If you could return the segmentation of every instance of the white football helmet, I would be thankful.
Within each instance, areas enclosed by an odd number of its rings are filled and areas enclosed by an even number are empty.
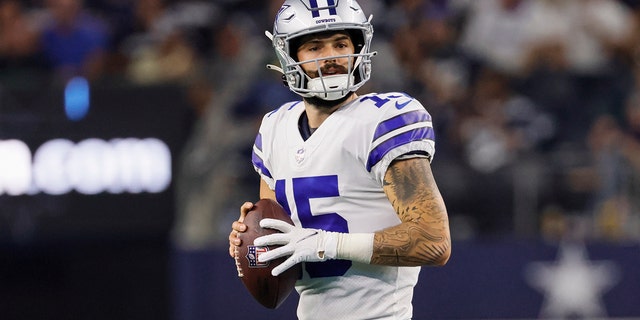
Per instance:
[[[369,51],[373,34],[373,28],[370,22],[371,16],[367,19],[359,4],[354,0],[286,0],[278,12],[275,20],[273,34],[266,31],[266,35],[271,39],[281,68],[270,64],[266,67],[283,72],[285,81],[291,90],[303,97],[316,97],[326,100],[337,100],[358,89],[371,77],[371,57],[377,53]],[[292,45],[296,38],[313,33],[329,31],[346,30],[352,38],[356,53],[338,56],[334,58],[349,58],[348,74],[323,76],[320,69],[321,61],[327,58],[302,61],[296,61],[296,49]],[[301,65],[310,62],[315,63],[318,68],[319,78],[310,78],[302,69]]]

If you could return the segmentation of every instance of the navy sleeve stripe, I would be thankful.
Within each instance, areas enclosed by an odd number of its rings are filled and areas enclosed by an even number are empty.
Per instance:
[[[256,137],[254,145],[254,149],[252,152],[252,160],[253,164],[256,168],[260,170],[260,172],[266,175],[270,178],[272,178],[272,177],[269,171],[264,164],[264,160],[260,157],[256,151],[257,149],[261,154],[262,152],[262,136],[259,132]]]
[[[432,127],[420,127],[392,137],[379,145],[370,152],[367,162],[366,169],[370,172],[372,167],[376,165],[384,156],[396,147],[407,144],[414,141],[427,140],[435,140],[435,134]]]
[[[258,133],[255,139],[255,146],[258,150],[262,151],[262,137],[260,133]]]
[[[373,139],[374,141],[380,137],[392,131],[405,126],[421,122],[431,121],[431,117],[427,111],[423,110],[417,110],[405,113],[404,113],[384,121],[379,124],[376,129],[374,135]]]
[[[260,170],[261,173],[269,177],[270,178],[272,178],[272,176],[268,169],[265,166],[263,160],[254,150],[252,153],[252,160],[253,164],[256,168]]]

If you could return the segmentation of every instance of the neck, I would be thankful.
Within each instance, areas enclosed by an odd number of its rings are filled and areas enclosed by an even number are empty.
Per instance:
[[[305,104],[305,108],[307,115],[310,128],[318,128],[323,121],[330,115],[341,107],[347,104],[353,100],[357,98],[357,93],[351,92],[344,97],[337,100],[330,101],[321,99],[314,97],[308,98],[304,98]]]

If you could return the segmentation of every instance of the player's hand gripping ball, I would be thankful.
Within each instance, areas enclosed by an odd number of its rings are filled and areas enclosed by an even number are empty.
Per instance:
[[[274,309],[281,305],[293,290],[296,282],[301,276],[301,265],[297,264],[276,277],[271,274],[272,269],[284,261],[287,257],[278,258],[268,262],[258,262],[258,256],[279,246],[266,246],[262,247],[253,245],[255,239],[261,236],[275,233],[280,231],[261,227],[259,223],[263,218],[271,218],[286,221],[293,226],[293,221],[280,204],[270,199],[262,199],[254,204],[254,208],[245,216],[244,223],[247,227],[246,231],[238,235],[242,242],[241,246],[236,247],[235,259],[238,275],[247,289],[258,302],[267,308]]]

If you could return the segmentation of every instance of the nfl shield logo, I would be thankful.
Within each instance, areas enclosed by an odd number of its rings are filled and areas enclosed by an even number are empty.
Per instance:
[[[246,257],[248,259],[250,268],[261,268],[269,266],[269,262],[260,262],[259,263],[258,258],[261,254],[266,252],[269,251],[268,247],[264,246],[257,246],[249,245],[248,247],[248,251]]]
[[[299,164],[304,160],[305,156],[305,149],[303,148],[301,148],[296,151],[295,158],[296,162]]]

